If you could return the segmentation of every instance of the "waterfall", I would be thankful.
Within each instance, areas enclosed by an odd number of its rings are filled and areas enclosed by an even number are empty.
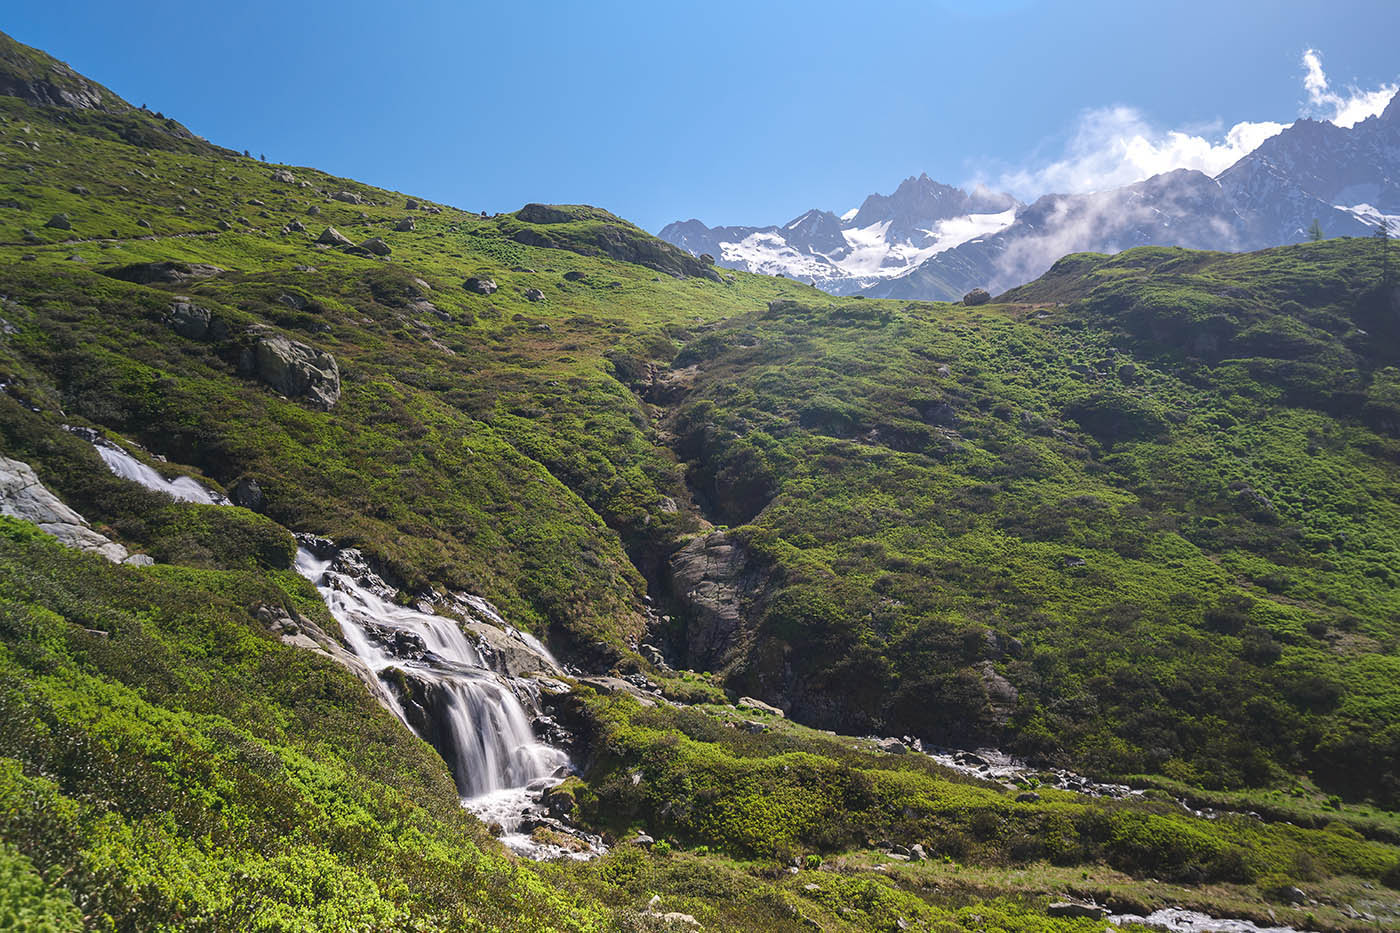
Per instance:
[[[299,546],[294,568],[314,585],[341,628],[345,645],[374,675],[376,694],[409,729],[434,746],[450,768],[463,804],[486,822],[501,824],[503,842],[516,852],[533,858],[590,857],[605,848],[600,839],[566,826],[538,806],[543,792],[573,770],[566,752],[536,740],[527,711],[507,678],[492,670],[455,620],[396,604],[397,592],[376,575],[354,549],[337,550],[326,539],[306,539],[312,547]],[[187,476],[171,480],[91,432],[84,432],[112,473],[181,501],[228,506],[228,500]],[[450,594],[458,608],[497,627],[540,659],[540,668],[553,673],[562,669],[543,644],[531,635],[509,626],[489,602],[470,594]],[[572,837],[576,844],[567,847],[534,841],[529,831],[540,825],[556,830],[556,838]],[[518,683],[522,693],[538,697],[538,683],[521,678]]]
[[[357,552],[346,550],[321,558],[304,546],[298,548],[295,568],[317,587],[353,652],[384,681],[397,685],[390,693],[395,714],[421,737],[435,746],[451,769],[464,805],[486,821],[502,824],[504,842],[518,852],[536,857],[570,854],[556,846],[534,843],[526,831],[534,825],[552,822],[532,809],[545,789],[569,773],[572,767],[565,752],[537,741],[524,706],[506,681],[488,667],[454,620],[393,603],[394,590],[365,567]],[[512,634],[529,645],[534,639],[507,627]],[[488,615],[500,621],[493,608]]]
[[[153,490],[164,493],[178,500],[204,504],[228,505],[228,500],[189,477],[181,476],[168,480],[151,467],[141,462],[122,449],[108,443],[99,441],[93,445],[110,470],[115,474]]]

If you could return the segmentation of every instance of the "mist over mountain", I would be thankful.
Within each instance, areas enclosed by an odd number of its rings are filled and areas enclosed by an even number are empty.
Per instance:
[[[1025,206],[1009,195],[978,189],[971,193],[921,177],[906,179],[891,196],[871,194],[858,209],[838,218],[829,212],[811,211],[781,227],[708,227],[696,220],[670,224],[659,232],[661,238],[697,254],[710,253],[720,265],[801,279],[832,293],[898,298],[953,299],[978,286],[998,293],[1041,276],[1062,255],[1082,251],[1112,253],[1137,246],[1158,245],[1240,252],[1306,240],[1315,219],[1326,237],[1368,235],[1382,220],[1400,218],[1400,98],[1393,98],[1384,112],[1345,128],[1324,120],[1302,119],[1273,136],[1215,177],[1188,168],[1165,172],[1136,183],[1087,193],[1047,194]]]

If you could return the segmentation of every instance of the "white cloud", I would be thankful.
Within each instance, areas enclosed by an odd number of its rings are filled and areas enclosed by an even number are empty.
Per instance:
[[[1311,109],[1314,113],[1340,127],[1351,127],[1369,117],[1380,114],[1385,108],[1397,91],[1397,84],[1383,84],[1378,88],[1367,92],[1350,85],[1342,95],[1332,90],[1322,66],[1321,53],[1314,49],[1307,49],[1303,54],[1302,61],[1305,71],[1303,82]]]
[[[1152,126],[1138,110],[1123,105],[1087,111],[1080,116],[1074,133],[1060,158],[1037,168],[1018,170],[1002,174],[998,185],[1025,199],[1049,192],[1079,193],[1130,184],[1159,173],[1181,168],[1198,170],[1214,177],[1268,138],[1285,128],[1285,124],[1269,122],[1241,122],[1215,138],[1174,130],[1161,130]]]
[[[1214,177],[1290,124],[1271,121],[1240,122],[1220,134],[1155,127],[1140,111],[1126,105],[1087,110],[1079,116],[1072,134],[1059,156],[1038,166],[1005,171],[991,185],[1028,201],[1046,193],[1083,193],[1130,184],[1174,169],[1195,169]],[[1351,86],[1339,94],[1328,82],[1318,50],[1308,49],[1302,58],[1308,112],[1346,128],[1382,111],[1398,89],[1395,84],[1384,84],[1369,92]]]

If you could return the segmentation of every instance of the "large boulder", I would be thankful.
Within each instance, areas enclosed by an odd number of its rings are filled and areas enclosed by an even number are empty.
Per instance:
[[[109,277],[138,284],[179,284],[197,279],[210,277],[225,272],[222,268],[206,263],[193,263],[168,260],[148,263],[136,263],[104,270],[103,274]]]
[[[41,483],[34,471],[27,463],[0,455],[0,514],[31,522],[66,546],[99,553],[113,562],[149,563],[149,557],[142,560],[133,559],[125,548],[92,529],[84,518],[66,505]]]
[[[293,340],[260,324],[249,331],[254,341],[244,350],[239,367],[246,374],[255,375],[278,392],[290,398],[303,398],[316,407],[329,410],[340,396],[340,380],[337,362],[330,353]]]
[[[189,299],[181,298],[174,302],[167,320],[174,331],[181,336],[192,340],[204,340],[209,334],[212,319],[212,315],[209,309],[193,304]]]
[[[358,245],[360,249],[377,256],[386,256],[390,254],[391,249],[387,243],[381,238],[376,237],[367,239]]]
[[[336,247],[342,247],[354,245],[351,240],[332,227],[328,227],[314,240],[318,244]]]
[[[967,306],[977,306],[987,304],[992,299],[989,293],[986,289],[980,288],[975,288],[963,296],[963,303]]]
[[[498,289],[497,283],[493,280],[488,278],[474,276],[464,280],[463,287],[469,291],[483,295],[490,295],[496,292]]]

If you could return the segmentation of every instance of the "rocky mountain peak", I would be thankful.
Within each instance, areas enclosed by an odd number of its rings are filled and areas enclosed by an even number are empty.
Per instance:
[[[1393,124],[1400,125],[1400,92],[1397,92],[1391,99],[1389,103],[1378,119],[1383,122]]]

